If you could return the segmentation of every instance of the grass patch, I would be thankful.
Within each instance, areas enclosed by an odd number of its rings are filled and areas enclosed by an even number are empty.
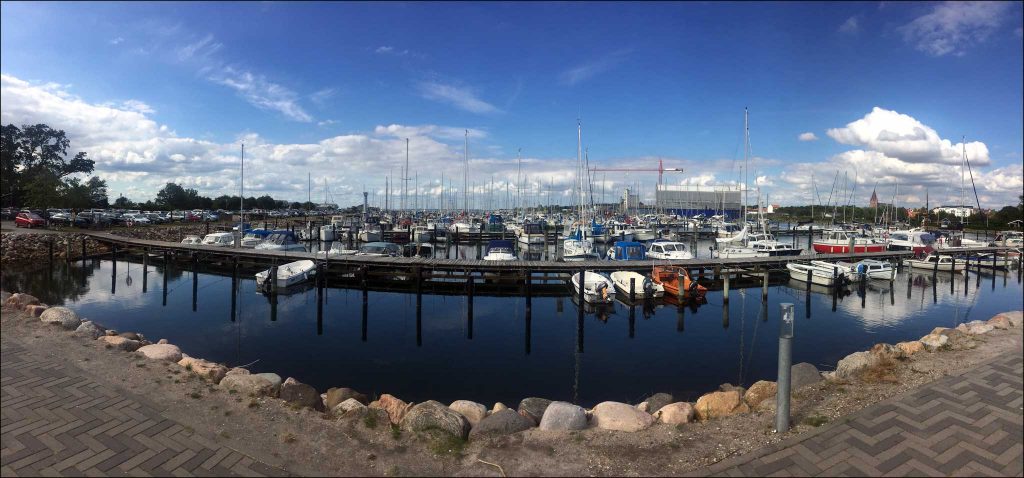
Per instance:
[[[192,365],[191,363],[187,363],[185,367],[186,370],[191,372],[192,370]]]
[[[823,425],[829,421],[827,417],[815,414],[807,417],[803,420],[804,424],[814,427],[819,427]]]
[[[573,431],[570,435],[572,440],[575,442],[579,443],[583,441],[583,437],[582,436],[579,432],[575,431]]]
[[[296,435],[290,432],[286,433],[282,436],[282,441],[289,444],[294,443],[297,439]]]
[[[402,433],[402,432],[399,426],[397,425],[391,424],[390,429],[391,437],[396,441],[401,439]]]
[[[378,425],[378,421],[377,416],[373,413],[369,413],[363,418],[363,423],[367,428],[374,429]]]
[[[220,437],[224,439],[230,439],[231,437],[231,436],[228,432],[224,431],[221,431],[219,434]]]
[[[298,411],[302,409],[302,405],[296,402],[287,402],[287,407],[294,411]]]
[[[183,428],[186,433],[190,435],[194,433],[194,429],[192,427],[188,426],[184,426]]]
[[[867,383],[896,383],[898,380],[896,376],[896,370],[897,362],[891,358],[887,357],[882,357],[874,364],[861,371],[860,376],[861,380]]]
[[[443,456],[447,455],[452,456],[460,456],[462,453],[467,442],[463,438],[438,430],[430,434],[431,438],[428,447],[435,455]],[[555,450],[552,447],[552,452]]]

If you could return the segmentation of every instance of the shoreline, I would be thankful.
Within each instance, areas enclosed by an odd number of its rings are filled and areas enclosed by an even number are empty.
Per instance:
[[[696,403],[664,402],[665,397],[650,396],[645,405],[617,404],[623,406],[609,413],[626,414],[626,418],[599,419],[609,414],[597,410],[570,409],[584,412],[582,428],[579,421],[549,431],[535,427],[543,418],[547,404],[521,403],[517,415],[533,419],[529,427],[512,433],[469,435],[471,419],[478,423],[500,412],[500,406],[488,407],[468,401],[457,406],[408,404],[385,394],[369,403],[371,397],[359,397],[358,391],[334,391],[333,403],[325,403],[327,397],[294,379],[281,380],[275,394],[255,375],[237,370],[227,375],[226,366],[150,359],[135,351],[120,352],[124,340],[101,337],[92,341],[61,331],[61,327],[43,327],[56,341],[80,340],[80,344],[94,351],[118,354],[137,365],[135,370],[166,366],[173,377],[184,371],[184,378],[155,385],[183,387],[187,383],[198,390],[186,393],[183,402],[212,400],[219,392],[238,395],[222,385],[221,374],[231,376],[248,375],[248,378],[229,378],[230,387],[252,386],[253,395],[235,403],[246,407],[241,412],[269,409],[322,423],[344,423],[341,428],[369,433],[369,444],[374,438],[389,442],[387,435],[373,437],[375,430],[392,436],[404,455],[409,451],[400,437],[405,434],[425,435],[417,444],[418,451],[452,465],[450,457],[480,474],[484,469],[468,461],[472,456],[490,456],[497,451],[492,447],[519,444],[509,454],[535,453],[537,447],[549,447],[548,458],[556,458],[560,453],[552,443],[570,441],[590,447],[586,471],[580,468],[584,463],[563,463],[574,471],[556,474],[628,474],[632,468],[613,467],[610,460],[625,448],[640,457],[659,450],[685,454],[690,458],[671,465],[672,473],[691,471],[732,456],[784,440],[955,370],[960,370],[993,354],[991,343],[1007,349],[1014,341],[1019,344],[1021,313],[998,315],[986,323],[962,325],[963,330],[938,328],[924,338],[895,345],[878,344],[871,351],[853,353],[840,361],[835,372],[804,388],[794,386],[793,429],[784,435],[770,433],[773,420],[771,382],[752,385],[749,390],[731,386],[704,394]],[[4,341],[44,324],[30,314],[4,306]],[[447,426],[456,441],[424,431],[438,425]],[[554,473],[540,468],[520,471],[529,474]],[[674,409],[657,414],[663,405],[675,404]],[[112,337],[134,340],[127,331]],[[201,379],[195,372],[203,372],[215,379]],[[965,355],[951,362],[949,354]],[[406,418],[427,415],[426,421]],[[313,451],[325,445],[309,443]],[[629,407],[638,413],[624,412],[622,407]],[[379,422],[381,426],[369,427],[368,422]],[[397,448],[381,453],[393,455]],[[447,446],[455,451],[437,451]],[[273,376],[267,382],[273,390]],[[646,409],[659,402],[655,410]]]

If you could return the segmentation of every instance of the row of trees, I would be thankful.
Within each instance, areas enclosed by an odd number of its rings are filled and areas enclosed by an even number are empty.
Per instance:
[[[107,207],[108,203],[106,182],[95,176],[84,182],[74,175],[80,173],[88,174],[94,171],[94,161],[88,158],[86,152],[80,152],[69,158],[68,153],[70,142],[63,130],[55,130],[44,124],[17,126],[11,124],[0,126],[0,197],[0,202],[9,206],[47,207],[61,205],[80,208],[93,207]]]
[[[997,228],[1006,226],[1013,221],[1024,219],[1024,194],[1019,196],[1018,206],[1006,206],[996,211],[991,211],[980,214],[975,214],[966,219],[967,227],[984,227]],[[906,221],[915,226],[920,225],[926,217],[929,224],[934,225],[946,219],[954,224],[959,224],[961,219],[951,214],[944,212],[932,213],[923,208],[910,209],[912,215],[908,219],[908,210],[904,208],[899,208],[898,220]],[[796,221],[805,221],[811,219],[811,206],[786,206],[776,209],[776,216],[786,217]],[[872,222],[876,219],[876,208],[848,206],[845,209],[845,217],[847,221]],[[826,218],[825,214],[835,214],[835,220],[839,221],[844,218],[844,207],[830,208],[814,207],[814,220],[820,221]],[[886,209],[885,205],[879,205],[877,212],[877,221],[883,221]],[[896,215],[892,214],[893,219],[897,219]]]
[[[154,200],[144,202],[134,203],[124,197],[120,197],[113,203],[116,208],[151,210],[190,210],[194,209],[215,210],[237,210],[240,205],[240,199],[238,195],[223,195],[213,198],[200,195],[196,189],[184,187],[170,181],[158,192]],[[248,210],[255,209],[263,209],[268,210],[288,208],[297,209],[313,209],[317,206],[311,202],[292,202],[277,200],[267,194],[259,197],[250,196],[244,199],[244,208]]]

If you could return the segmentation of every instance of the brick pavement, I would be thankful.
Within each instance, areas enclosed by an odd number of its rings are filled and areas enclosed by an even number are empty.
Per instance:
[[[0,472],[4,476],[68,475],[105,476],[115,475],[148,476],[209,476],[213,475],[270,476],[286,476],[287,472],[267,465],[250,456],[206,439],[179,423],[162,415],[155,404],[115,386],[98,383],[88,378],[77,367],[54,360],[40,360],[18,345],[4,343],[0,352]]]
[[[709,468],[694,473],[699,475],[756,476],[1020,476],[1024,473],[1024,357],[1017,351],[957,375],[948,376],[895,398],[881,402],[821,428],[792,438],[750,454],[723,461]]]

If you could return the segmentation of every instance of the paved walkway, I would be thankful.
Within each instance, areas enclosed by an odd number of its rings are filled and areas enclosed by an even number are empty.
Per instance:
[[[1018,351],[956,376],[949,376],[895,398],[876,404],[832,424],[744,456],[726,460],[698,473],[725,476],[803,476],[812,475],[835,476],[1021,476],[1024,471],[1024,378],[1024,359]]]
[[[179,423],[163,416],[157,406],[120,388],[94,382],[75,366],[52,360],[38,360],[20,346],[4,344],[0,353],[0,471],[3,476],[63,475],[202,476],[219,475],[280,476],[288,474],[232,449],[210,442]]]

